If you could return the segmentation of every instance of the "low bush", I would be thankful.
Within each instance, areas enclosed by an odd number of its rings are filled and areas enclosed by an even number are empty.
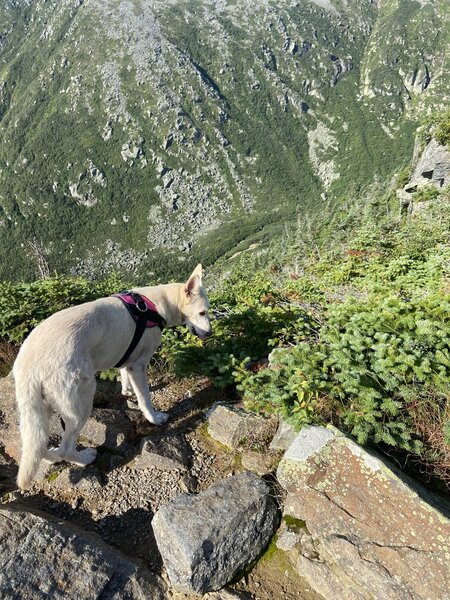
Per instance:
[[[437,125],[436,130],[434,134],[437,140],[443,145],[447,145],[450,150],[450,108],[440,115],[437,119]]]
[[[446,400],[450,395],[450,296],[435,295],[424,298],[402,299],[399,295],[376,293],[363,300],[351,298],[330,308],[316,341],[303,341],[294,347],[277,351],[269,367],[253,373],[241,368],[234,372],[249,407],[279,411],[295,423],[302,425],[313,422],[322,422],[331,416],[333,422],[353,434],[362,445],[368,442],[382,443],[418,453],[423,450],[423,442],[414,430],[410,409],[417,397],[430,393],[441,401],[444,412],[449,408]]]
[[[38,280],[28,284],[15,284],[7,282],[0,283],[0,339],[15,344],[20,344],[31,330],[40,322],[55,312],[76,304],[88,301],[120,291],[122,284],[120,278],[114,274],[105,280],[92,282],[82,278],[68,277],[55,277]]]

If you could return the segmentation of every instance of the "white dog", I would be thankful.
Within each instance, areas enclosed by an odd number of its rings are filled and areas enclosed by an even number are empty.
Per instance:
[[[36,327],[23,344],[13,368],[20,419],[20,430],[22,441],[22,452],[17,482],[21,489],[29,487],[42,459],[56,462],[64,460],[80,465],[90,464],[96,458],[96,450],[92,448],[76,451],[77,438],[92,409],[95,389],[95,372],[116,366],[125,355],[135,331],[136,325],[125,304],[117,297],[109,297],[71,307],[54,314]],[[133,289],[134,292],[152,301],[167,327],[186,324],[191,332],[203,339],[212,334],[208,313],[209,304],[202,285],[202,266],[198,265],[185,284],[170,284]],[[159,326],[144,329],[142,337],[121,369],[122,392],[128,394],[133,390],[144,415],[152,424],[161,425],[167,420],[168,414],[155,411],[151,402],[146,370],[151,357],[160,344],[162,335]],[[65,429],[60,446],[56,449],[48,450],[49,418],[53,409],[63,418]]]

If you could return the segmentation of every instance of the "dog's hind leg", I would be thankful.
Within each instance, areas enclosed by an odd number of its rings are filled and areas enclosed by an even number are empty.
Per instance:
[[[167,421],[169,417],[166,413],[156,411],[152,405],[150,396],[150,392],[147,379],[146,369],[146,365],[137,363],[131,367],[127,367],[127,373],[135,394],[137,398],[139,407],[148,421],[156,425],[162,425]]]
[[[64,460],[82,466],[88,465],[95,460],[97,453],[96,449],[92,448],[87,448],[80,451],[76,451],[76,444],[79,433],[85,424],[92,409],[94,393],[95,393],[95,376],[89,378],[81,378],[69,391],[70,397],[62,397],[58,404],[59,411],[64,422],[64,432],[59,448],[48,450],[45,459],[51,462],[58,462]]]

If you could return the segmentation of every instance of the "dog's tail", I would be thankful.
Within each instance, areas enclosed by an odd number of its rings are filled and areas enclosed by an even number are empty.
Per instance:
[[[18,376],[15,372],[16,393],[20,419],[20,431],[22,443],[22,450],[17,481],[19,488],[24,489],[28,488],[38,469],[41,460],[46,453],[49,430],[49,415],[42,397],[42,385],[40,380],[29,373]]]

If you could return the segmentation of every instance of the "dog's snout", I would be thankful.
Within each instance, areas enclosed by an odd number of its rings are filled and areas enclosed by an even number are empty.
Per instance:
[[[212,335],[212,331],[211,329],[207,331],[206,330],[205,335],[206,337],[210,337]]]

